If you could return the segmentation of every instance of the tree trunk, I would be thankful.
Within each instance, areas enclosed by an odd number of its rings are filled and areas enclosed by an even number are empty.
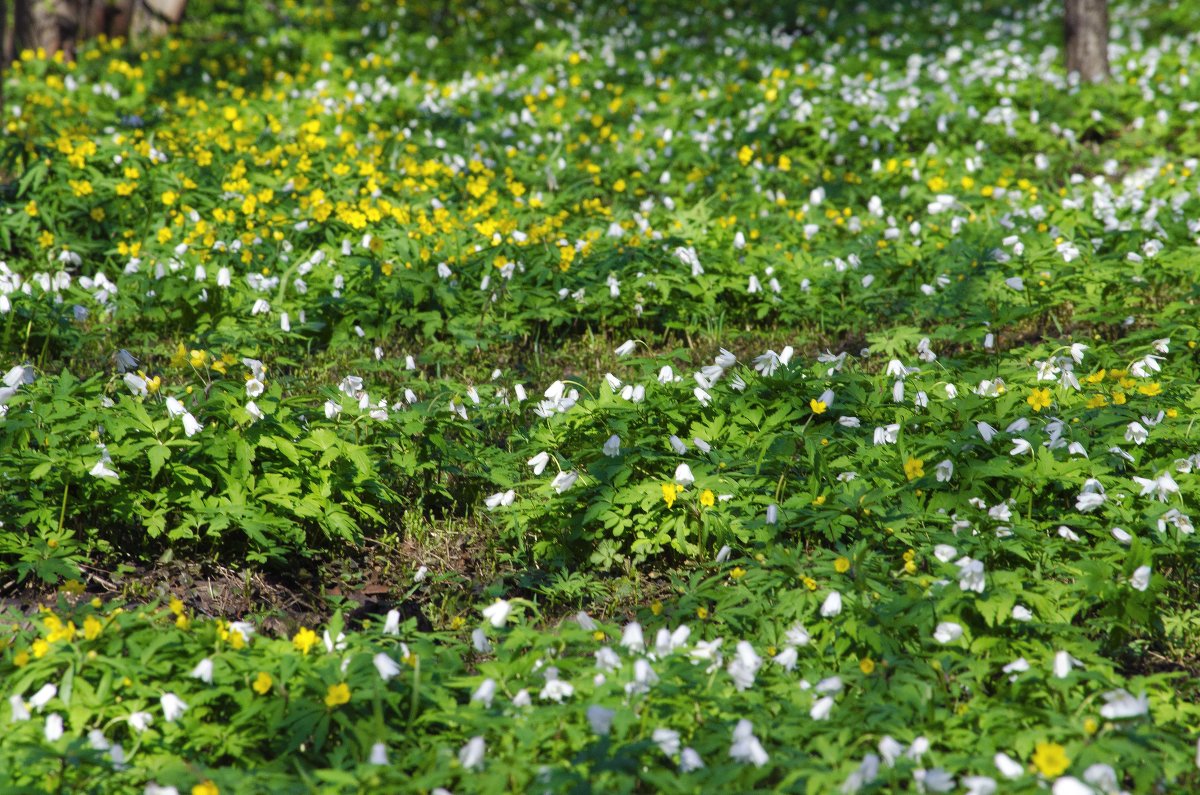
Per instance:
[[[187,0],[134,0],[131,23],[131,35],[134,39],[145,37],[157,37],[166,35],[171,27],[181,22],[186,10]]]
[[[83,0],[15,0],[13,48],[15,53],[28,49],[35,51],[41,47],[49,57],[61,51],[68,60],[74,60],[77,40],[83,15]]]
[[[1066,67],[1068,72],[1077,72],[1082,80],[1088,82],[1099,82],[1109,78],[1109,68],[1107,52],[1108,36],[1108,0],[1065,0]]]

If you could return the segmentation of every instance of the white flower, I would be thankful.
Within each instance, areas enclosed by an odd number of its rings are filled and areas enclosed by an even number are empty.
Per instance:
[[[1011,616],[1015,620],[1023,622],[1027,622],[1033,620],[1033,614],[1029,609],[1021,605],[1014,605],[1011,612]]]
[[[490,708],[497,690],[497,685],[494,679],[486,678],[474,692],[470,698],[471,702],[481,702],[485,707]]]
[[[1120,791],[1116,771],[1109,765],[1102,763],[1096,763],[1091,765],[1084,771],[1083,778],[1087,783],[1093,785],[1102,792],[1114,795]]]
[[[264,412],[260,409],[254,401],[248,401],[245,408],[248,414],[256,420],[262,420],[265,416]]]
[[[369,764],[377,766],[385,766],[389,764],[386,744],[382,742],[375,742],[372,747],[369,758]]]
[[[689,465],[685,463],[682,463],[677,466],[674,477],[676,483],[683,486],[691,486],[694,482],[694,477]]]
[[[515,491],[511,489],[505,492],[499,492],[491,495],[485,499],[485,505],[489,511],[494,510],[498,507],[507,507],[512,505],[515,499]]]
[[[730,751],[730,756],[737,761],[754,764],[757,768],[763,766],[770,758],[758,739],[753,735],[753,726],[748,720],[742,719],[738,723],[733,732],[733,740]]]
[[[395,676],[399,674],[401,669],[398,663],[387,655],[381,652],[376,654],[373,658],[374,665],[382,680],[386,682]]]
[[[686,747],[681,751],[680,766],[680,772],[687,773],[706,767],[698,753],[690,747]]]
[[[680,752],[680,736],[678,732],[668,728],[656,728],[652,734],[652,738],[664,755],[671,757]]]
[[[578,473],[572,470],[560,471],[551,482],[551,486],[557,493],[561,494],[570,489],[578,479]]]
[[[589,725],[594,733],[602,736],[608,734],[615,716],[615,711],[598,705],[590,705],[586,711],[586,715]]]
[[[123,377],[123,381],[134,396],[146,396],[148,393],[148,386],[146,380],[139,376],[130,372],[126,372]]]
[[[550,677],[549,670],[547,674],[547,681],[539,695],[540,699],[553,701],[556,703],[562,703],[563,699],[571,696],[574,692],[574,687],[568,682],[557,678],[557,672],[550,668],[550,671],[554,671],[554,676]]]
[[[837,591],[831,591],[824,601],[820,609],[820,616],[828,618],[839,615],[842,609],[842,599],[841,594]]]
[[[1152,568],[1148,565],[1143,565],[1136,569],[1130,579],[1131,586],[1135,589],[1142,592],[1146,591],[1150,583]]]
[[[938,793],[948,792],[955,788],[956,784],[954,777],[946,771],[940,768],[934,768],[929,770],[919,769],[913,770],[913,777],[919,792],[931,791]]]
[[[185,434],[190,438],[203,429],[204,426],[196,420],[194,416],[189,412],[185,412],[182,416],[182,422]]]
[[[27,721],[31,719],[31,714],[22,699],[19,695],[11,695],[9,699],[12,714],[11,719],[12,723]]]
[[[935,475],[938,482],[948,482],[953,477],[954,467],[952,460],[946,459],[937,464],[935,470]]]
[[[45,684],[29,699],[29,706],[34,709],[40,712],[44,706],[56,696],[58,692],[57,686],[53,684]]]
[[[499,628],[504,626],[512,610],[510,603],[506,600],[501,599],[497,599],[494,603],[483,609],[482,613],[484,618],[488,620],[494,628]]]
[[[64,728],[62,716],[57,713],[53,713],[47,716],[44,729],[44,733],[45,739],[49,742],[57,742],[64,735]]]
[[[973,591],[977,593],[983,593],[985,587],[984,564],[980,561],[964,556],[955,563],[959,567],[960,589],[964,591]]]
[[[150,712],[140,711],[129,714],[126,720],[132,729],[139,733],[144,732],[153,721],[153,717]]]
[[[942,544],[934,546],[934,555],[940,562],[947,563],[957,555],[957,551],[953,546]]]
[[[643,632],[640,624],[636,622],[631,622],[624,627],[622,638],[620,642],[621,646],[633,652],[641,652],[645,648]]]
[[[1149,431],[1138,422],[1135,421],[1128,424],[1125,435],[1125,439],[1138,445],[1144,444],[1148,438]]]
[[[1100,709],[1100,715],[1109,720],[1117,720],[1138,717],[1148,714],[1149,709],[1147,695],[1143,693],[1136,697],[1122,688],[1104,693],[1103,697],[1106,703]]]
[[[204,658],[197,664],[191,672],[191,677],[202,681],[208,684],[212,684],[213,674],[213,661],[209,658]]]
[[[994,755],[993,761],[999,772],[1007,779],[1015,779],[1021,777],[1024,773],[1024,768],[1021,763],[1013,759],[1005,753],[999,752]]]
[[[160,699],[160,704],[164,714],[164,719],[168,722],[172,722],[181,716],[188,707],[176,694],[169,692],[163,694]]]
[[[878,743],[878,748],[883,760],[887,767],[893,767],[896,759],[899,758],[904,751],[904,746],[889,735],[885,735]]]
[[[790,672],[795,669],[798,659],[798,652],[794,646],[788,646],[773,658],[774,662]]]
[[[248,397],[255,398],[261,396],[265,388],[263,382],[256,378],[251,378],[246,383],[246,392]]]
[[[516,708],[525,708],[531,705],[532,701],[527,689],[522,689],[512,698],[512,705]]]
[[[1073,776],[1063,776],[1055,780],[1051,790],[1052,795],[1096,795],[1092,788]]]
[[[639,658],[634,663],[634,676],[632,681],[626,684],[626,692],[632,695],[637,694],[643,694],[649,692],[650,688],[658,682],[659,678],[652,668],[647,660]]]
[[[1140,497],[1155,494],[1159,501],[1166,502],[1170,494],[1179,493],[1179,487],[1169,473],[1165,471],[1152,480],[1134,476],[1133,481],[1141,487]]]
[[[741,641],[737,644],[735,653],[727,669],[738,690],[746,690],[754,684],[757,672],[763,663],[762,659],[754,650],[751,644],[745,641]]]
[[[828,718],[832,710],[834,703],[834,698],[831,696],[825,696],[815,701],[810,710],[810,717],[814,720],[824,720]]]
[[[615,354],[619,357],[623,357],[633,352],[636,348],[636,344],[634,340],[627,340],[615,349]]]
[[[1056,652],[1053,664],[1053,672],[1055,677],[1062,679],[1068,677],[1072,668],[1080,665],[1079,661],[1074,658],[1065,650]]]
[[[486,749],[484,738],[481,736],[474,736],[460,751],[458,757],[460,763],[464,769],[469,770],[481,769],[483,767]]]
[[[527,461],[527,465],[531,467],[535,476],[540,476],[550,460],[548,453],[542,451]]]
[[[96,478],[119,480],[119,474],[108,466],[104,460],[100,460],[94,465],[88,473]]]
[[[619,436],[614,434],[604,443],[602,450],[604,454],[609,457],[617,457],[620,453],[620,445],[621,441]]]
[[[940,622],[937,626],[933,635],[934,639],[943,644],[947,644],[958,640],[963,634],[963,629],[961,625],[953,622]]]
[[[399,630],[400,624],[400,614],[398,610],[392,609],[386,614],[384,627],[382,633],[386,635],[398,636],[400,634]]]

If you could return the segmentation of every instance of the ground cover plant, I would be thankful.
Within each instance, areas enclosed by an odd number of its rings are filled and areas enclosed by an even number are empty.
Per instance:
[[[1200,217],[1196,3],[1113,5],[1110,83],[1084,86],[1063,71],[1058,4],[803,5],[425,4],[288,2],[205,7],[168,40],[89,42],[73,62],[28,51],[5,73],[0,208],[0,790],[170,793],[404,791],[1160,792],[1198,787],[1196,512]],[[262,580],[316,594],[301,612],[258,605]],[[214,572],[244,579],[240,599],[217,599]]]

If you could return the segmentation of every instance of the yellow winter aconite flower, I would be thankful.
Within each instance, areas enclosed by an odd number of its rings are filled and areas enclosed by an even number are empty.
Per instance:
[[[324,700],[327,707],[332,709],[350,702],[350,691],[348,685],[344,683],[339,683],[334,685],[330,685]]]
[[[827,409],[827,404],[823,401],[815,399],[810,399],[810,408],[813,413],[819,415],[825,413]]]
[[[84,620],[83,627],[83,631],[85,639],[90,641],[96,639],[101,634],[103,627],[102,623],[93,616],[89,616]]]
[[[266,671],[260,671],[252,684],[252,689],[260,695],[264,695],[270,691],[273,685],[272,677]]]
[[[665,483],[661,486],[664,501],[669,509],[672,508],[677,498],[684,488],[676,483]]]
[[[701,493],[700,500],[700,504],[705,507],[713,507],[715,503],[715,495],[710,489],[706,489]]]
[[[220,795],[220,791],[216,784],[209,780],[203,782],[194,786],[191,791],[192,795]]]
[[[1040,774],[1049,778],[1056,778],[1068,769],[1070,761],[1066,755],[1064,747],[1059,744],[1051,742],[1042,742],[1037,744],[1031,761]]]
[[[1034,388],[1031,392],[1026,401],[1035,412],[1040,412],[1041,409],[1050,407],[1051,401],[1051,392],[1047,389],[1040,389]]]
[[[834,563],[834,568],[837,573],[846,573],[850,568],[850,561],[845,557],[838,557]]]
[[[1146,396],[1156,396],[1162,394],[1161,385],[1157,382],[1153,382],[1137,387],[1139,393]]]
[[[739,162],[742,166],[746,166],[754,159],[754,152],[748,145],[743,145],[738,153],[738,158]]]
[[[903,468],[907,479],[910,481],[924,476],[924,460],[913,457],[909,457],[906,461]]]
[[[162,203],[166,206],[171,206],[178,200],[178,194],[173,191],[165,191],[161,196]]]
[[[313,630],[306,628],[302,628],[293,636],[292,641],[294,648],[302,653],[307,655],[310,649],[318,643],[318,637]]]

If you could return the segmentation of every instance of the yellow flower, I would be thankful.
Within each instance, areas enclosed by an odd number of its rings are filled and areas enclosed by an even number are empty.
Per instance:
[[[350,701],[350,691],[347,684],[343,683],[333,685],[329,686],[325,699],[325,703],[328,708],[333,709]]]
[[[1152,382],[1138,387],[1138,392],[1146,396],[1155,396],[1160,395],[1162,391],[1159,382]]]
[[[1093,717],[1089,717],[1085,719],[1083,726],[1085,733],[1090,735],[1096,733],[1099,728],[1099,722]]]
[[[754,151],[749,146],[743,145],[738,153],[738,157],[739,163],[743,166],[747,166],[754,157]]]
[[[715,503],[715,494],[709,489],[705,489],[700,496],[700,504],[705,507],[713,507]]]
[[[1031,761],[1040,773],[1048,778],[1054,778],[1062,774],[1068,769],[1070,761],[1066,755],[1064,747],[1056,743],[1048,742],[1041,742],[1036,745],[1034,754]]]
[[[815,399],[810,399],[810,408],[813,413],[819,415],[824,413],[827,409],[827,404],[823,401]]]
[[[37,217],[39,213],[36,201],[32,200],[27,203],[25,208],[25,212],[31,217]]]
[[[702,606],[697,609],[696,614],[698,619],[703,620],[707,619],[709,614],[707,608]]]
[[[1107,405],[1107,398],[1101,394],[1097,394],[1090,398],[1085,405],[1089,409],[1101,408]]]
[[[189,359],[191,366],[198,369],[204,367],[207,361],[208,355],[206,351],[202,350],[191,350],[189,354]]]
[[[34,641],[31,646],[32,652],[35,659],[39,659],[45,656],[50,651],[50,645],[46,640],[39,638]]]
[[[313,646],[317,644],[318,638],[316,634],[313,630],[306,628],[301,628],[291,640],[295,649],[306,655]]]
[[[916,564],[912,560],[905,562],[904,568],[905,572],[909,574],[914,574],[917,570]]]
[[[161,196],[162,203],[166,206],[171,206],[176,202],[178,195],[173,191],[166,191]]]
[[[734,568],[730,573],[731,579],[738,580],[745,576],[746,570],[739,566]]]
[[[272,677],[266,671],[260,671],[252,684],[252,689],[260,695],[265,695],[271,690],[273,683]]]
[[[14,655],[13,660],[14,666],[20,668],[28,664],[30,656],[28,651],[22,650]]]
[[[194,786],[191,791],[192,795],[219,795],[220,791],[216,784],[209,780],[203,782]]]
[[[654,616],[660,616],[663,611],[663,606],[660,600],[656,600],[651,603],[650,607],[651,611]]]
[[[101,634],[103,627],[102,623],[93,616],[89,616],[84,620],[83,629],[85,639],[90,641],[96,639]]]
[[[672,483],[666,483],[661,486],[664,501],[669,509],[673,507],[673,505],[682,489],[678,484]]]
[[[865,657],[860,662],[860,669],[864,675],[869,675],[873,673],[876,667],[875,662],[869,657]]]
[[[1051,395],[1049,389],[1039,389],[1035,388],[1031,392],[1026,401],[1035,412],[1039,412],[1041,409],[1050,407],[1051,401]]]
[[[817,589],[818,585],[817,581],[810,577],[806,576],[802,578],[802,582],[805,588],[811,591],[815,591]]]
[[[778,160],[778,166],[780,170],[786,172],[790,171],[792,163],[791,159],[786,155],[781,155]]]
[[[1113,392],[1112,401],[1114,405],[1124,405],[1126,402],[1126,395],[1122,392]]]
[[[924,476],[923,460],[918,458],[910,457],[904,464],[904,471],[907,479],[910,481]]]
[[[850,567],[850,561],[845,557],[838,557],[834,563],[834,568],[837,573],[844,573],[848,571]]]

